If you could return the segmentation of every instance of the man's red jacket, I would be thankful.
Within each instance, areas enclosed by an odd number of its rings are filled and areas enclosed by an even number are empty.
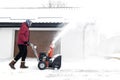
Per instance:
[[[21,45],[25,45],[24,42],[28,42],[29,40],[29,28],[25,22],[21,24],[20,29],[18,33],[18,37],[17,44],[19,45],[23,44]]]

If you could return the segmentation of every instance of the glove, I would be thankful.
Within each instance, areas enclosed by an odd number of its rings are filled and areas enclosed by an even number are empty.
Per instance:
[[[25,41],[24,44],[29,45],[30,43],[31,42]]]

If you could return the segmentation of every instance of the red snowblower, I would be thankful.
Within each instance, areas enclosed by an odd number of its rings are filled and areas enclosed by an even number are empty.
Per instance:
[[[60,69],[61,65],[61,54],[58,54],[54,55],[53,50],[54,52],[54,48],[53,45],[50,45],[50,49],[49,49],[48,53],[43,52],[37,53],[37,49],[36,51],[37,47],[37,46],[32,43],[30,43],[30,45],[32,49],[34,54],[37,58],[38,62],[38,67],[40,70],[51,69]]]

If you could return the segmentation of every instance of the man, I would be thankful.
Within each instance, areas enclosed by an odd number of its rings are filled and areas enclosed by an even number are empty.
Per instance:
[[[30,36],[29,32],[30,34],[29,29],[30,25],[31,27],[32,22],[32,20],[31,22],[28,18],[26,21],[27,22],[23,22],[20,27],[18,34],[17,44],[19,49],[19,53],[15,56],[14,60],[12,60],[9,64],[9,66],[13,69],[15,69],[15,66],[14,66],[17,61],[21,58],[21,63],[20,68],[28,68],[28,66],[25,66],[25,61],[27,54],[27,47],[29,44],[29,34]]]

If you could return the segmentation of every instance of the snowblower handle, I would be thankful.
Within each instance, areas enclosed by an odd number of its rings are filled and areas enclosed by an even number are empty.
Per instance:
[[[33,45],[34,44],[30,43],[30,46],[33,47]]]
[[[37,46],[32,43],[30,43],[30,45],[33,51],[35,56],[36,56],[38,61],[39,61],[39,59],[38,54],[36,48],[37,50]]]

